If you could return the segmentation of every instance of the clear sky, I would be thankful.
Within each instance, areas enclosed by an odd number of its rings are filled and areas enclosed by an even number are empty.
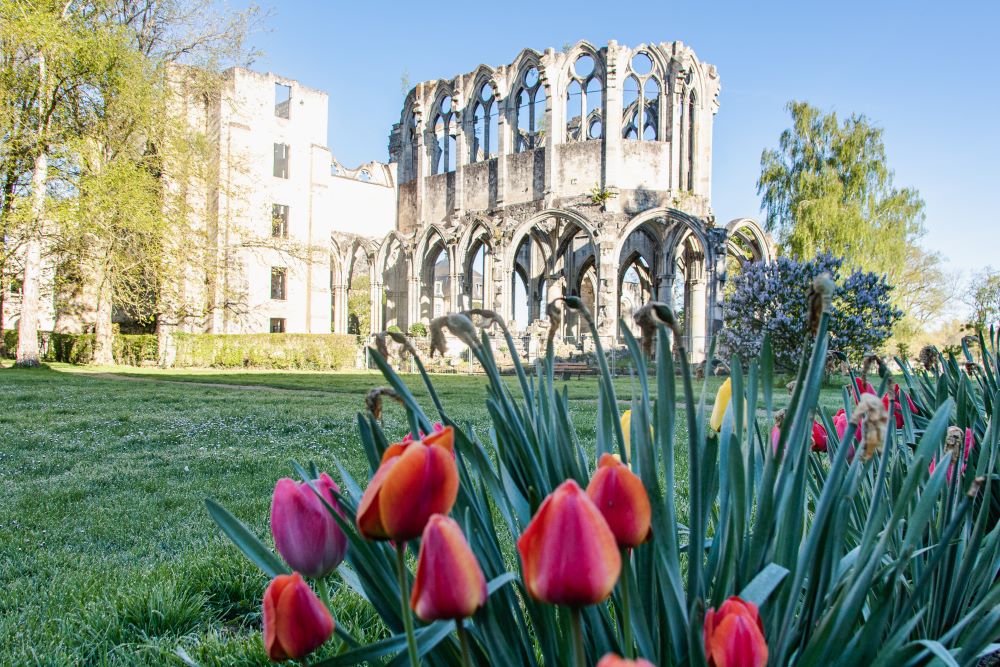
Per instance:
[[[762,148],[776,146],[780,132],[789,125],[785,103],[798,98],[842,114],[863,113],[885,129],[885,143],[897,185],[917,187],[927,204],[925,245],[944,253],[952,269],[967,273],[988,264],[1000,266],[1000,75],[1000,0],[938,2],[866,0],[768,2],[761,0],[735,2],[652,0],[645,2],[526,2],[519,0],[440,2],[337,0],[329,2],[273,2],[268,32],[256,35],[253,42],[265,52],[254,68],[272,71],[330,93],[329,147],[346,167],[374,159],[387,160],[388,132],[401,113],[403,74],[413,83],[469,72],[479,63],[508,64],[524,46],[539,50],[585,39],[600,46],[612,38],[623,44],[680,40],[692,46],[701,60],[717,65],[723,86],[714,131],[713,207],[719,220],[760,215],[756,185]]]

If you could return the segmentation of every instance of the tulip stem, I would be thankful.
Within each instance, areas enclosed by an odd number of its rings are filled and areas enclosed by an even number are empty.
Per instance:
[[[625,658],[634,659],[634,650],[633,631],[631,625],[631,621],[630,600],[629,595],[631,574],[630,551],[627,547],[622,549],[622,571],[621,584],[623,615],[622,616],[623,638]]]
[[[325,578],[321,577],[316,580],[316,584],[319,594],[321,600],[328,609],[332,612],[333,610],[329,595],[329,587]]]
[[[463,624],[463,620],[460,618],[455,620],[457,633],[460,642],[462,657],[462,663],[463,667],[472,667],[472,663],[469,651],[467,635]]]
[[[405,562],[405,541],[396,543],[397,561],[397,572],[399,581],[401,600],[401,609],[407,640],[409,658],[411,667],[419,667],[419,663],[415,638],[413,619],[409,601],[409,592]]]
[[[581,619],[581,609],[575,606],[570,608],[571,619],[574,642],[576,665],[578,667],[586,667],[586,657],[583,638]]]

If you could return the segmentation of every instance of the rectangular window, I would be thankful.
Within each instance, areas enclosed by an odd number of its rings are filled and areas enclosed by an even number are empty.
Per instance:
[[[272,238],[288,238],[289,207],[286,205],[276,204],[272,204]]]
[[[286,300],[286,268],[275,267],[271,269],[271,298],[278,300]]]
[[[286,119],[290,118],[290,101],[291,87],[287,85],[279,83],[275,83],[275,100],[274,109],[276,117]]]
[[[270,333],[285,333],[285,328],[286,320],[283,318],[270,318]]]
[[[287,179],[289,176],[289,158],[290,148],[287,144],[279,143],[274,143],[273,176]]]

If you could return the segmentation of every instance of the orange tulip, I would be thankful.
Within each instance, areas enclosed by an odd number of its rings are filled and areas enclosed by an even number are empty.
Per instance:
[[[359,503],[357,514],[357,524],[360,532],[369,539],[402,542],[419,537],[432,514],[448,514],[458,496],[458,473],[454,455],[454,433],[452,427],[447,427],[441,431],[412,442],[393,444],[385,450],[379,467]]]
[[[280,575],[274,578],[266,589],[263,601],[263,629],[265,649],[270,660],[279,661],[304,657],[319,647],[329,639],[334,630],[334,621],[329,611],[297,572],[291,575]]]
[[[426,621],[458,619],[470,616],[485,603],[487,596],[487,585],[484,575],[457,522],[446,516],[436,513],[429,520],[422,536],[414,583],[411,595],[411,607],[422,620]]]
[[[640,658],[634,660],[626,659],[612,653],[608,653],[597,663],[596,667],[655,667],[652,663],[647,660]]]
[[[712,607],[705,615],[704,630],[705,653],[709,667],[764,667],[768,659],[768,648],[764,637],[763,626],[756,605],[735,596],[727,599],[717,611]]]
[[[651,507],[647,492],[641,480],[617,458],[609,454],[603,454],[597,469],[587,488],[587,494],[603,515],[616,539],[619,547],[633,548],[648,540],[651,535]]]
[[[525,584],[529,594],[536,600],[553,604],[563,604],[575,607],[598,603],[609,596],[619,577],[621,569],[621,558],[614,535],[599,509],[574,480],[567,480],[543,501],[536,514],[519,539],[517,545],[522,561]]]

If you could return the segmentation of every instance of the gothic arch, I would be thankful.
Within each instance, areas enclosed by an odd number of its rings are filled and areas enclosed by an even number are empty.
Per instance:
[[[756,220],[749,218],[738,218],[731,221],[726,225],[727,239],[727,249],[735,250],[729,246],[732,238],[741,235],[750,242],[750,250],[753,254],[750,261],[759,261],[770,262],[774,260],[776,256],[775,248],[772,240]]]

